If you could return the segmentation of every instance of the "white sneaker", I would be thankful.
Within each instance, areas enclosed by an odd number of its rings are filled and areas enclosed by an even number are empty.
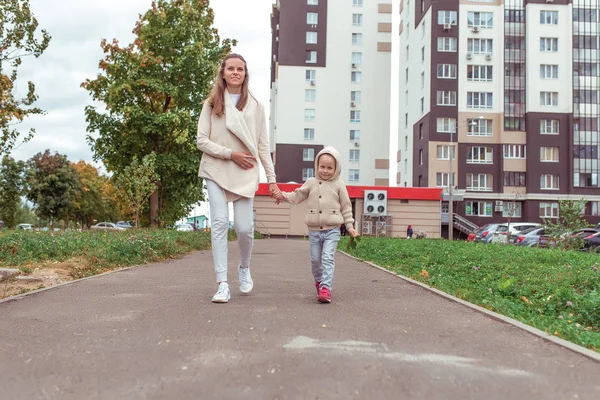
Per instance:
[[[212,302],[219,303],[227,303],[230,299],[231,297],[229,287],[227,283],[223,282],[219,284],[218,290],[212,299]]]
[[[253,287],[253,280],[252,280],[249,267],[245,268],[241,268],[241,266],[238,266],[239,286],[241,293],[246,294],[250,293],[252,291]]]

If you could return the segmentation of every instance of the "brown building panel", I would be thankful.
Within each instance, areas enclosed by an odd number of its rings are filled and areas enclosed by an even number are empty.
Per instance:
[[[390,23],[378,23],[378,32],[392,32],[392,24]]]
[[[427,114],[413,125],[413,186],[422,187],[435,186],[435,183],[428,183],[429,163],[429,147],[428,143],[431,136],[430,134],[432,129],[435,130],[435,125],[431,127],[431,120],[435,121],[431,114]],[[423,164],[419,164],[420,152],[423,152]]]
[[[375,169],[389,169],[389,160],[387,159],[376,159],[375,162]]]
[[[322,148],[323,150],[324,145],[302,144],[286,144],[278,143],[276,146],[276,154],[275,171],[278,182],[293,182],[302,183],[302,168],[314,168],[314,161],[303,161],[303,149],[308,148],[314,149],[315,157]]]
[[[391,52],[391,42],[378,42],[377,45],[377,51],[382,52]]]
[[[392,4],[378,4],[378,13],[383,14],[391,14],[392,12]],[[401,6],[402,8],[402,5]]]

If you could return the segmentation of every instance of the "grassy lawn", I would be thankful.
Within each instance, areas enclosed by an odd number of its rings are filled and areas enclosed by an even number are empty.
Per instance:
[[[193,250],[202,250],[210,248],[210,233],[198,232],[180,232],[173,230],[150,230],[139,229],[120,232],[39,232],[5,231],[0,234],[0,267],[16,267],[27,273],[37,264],[51,262],[59,263],[75,259],[78,266],[70,271],[74,279],[94,275],[111,269],[155,262],[171,258],[177,258]]]
[[[490,244],[469,243],[461,241],[451,242],[444,240],[412,240],[363,237],[356,248],[349,251],[353,256],[370,261],[389,270],[421,282],[457,297],[515,319],[549,333],[596,351],[600,351],[600,274],[599,270],[600,254],[548,249],[525,248]],[[339,248],[346,251],[348,236],[340,241]]]

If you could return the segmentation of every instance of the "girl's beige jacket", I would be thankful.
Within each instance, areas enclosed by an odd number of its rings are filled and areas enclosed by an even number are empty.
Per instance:
[[[223,116],[219,117],[212,113],[212,108],[205,102],[198,122],[197,147],[203,152],[199,169],[199,177],[213,181],[226,191],[227,201],[235,201],[241,197],[252,198],[257,190],[259,181],[259,166],[257,162],[254,168],[244,170],[231,160],[232,151],[248,152],[261,162],[265,170],[268,183],[275,183],[276,179],[269,146],[264,108],[253,96],[249,95],[247,104],[241,112],[234,105],[230,95],[226,89],[225,94],[225,111]]]

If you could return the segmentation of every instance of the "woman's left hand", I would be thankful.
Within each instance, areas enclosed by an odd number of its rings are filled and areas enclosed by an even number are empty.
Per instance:
[[[273,198],[278,195],[282,193],[281,192],[276,183],[270,183],[269,186],[270,196]]]

